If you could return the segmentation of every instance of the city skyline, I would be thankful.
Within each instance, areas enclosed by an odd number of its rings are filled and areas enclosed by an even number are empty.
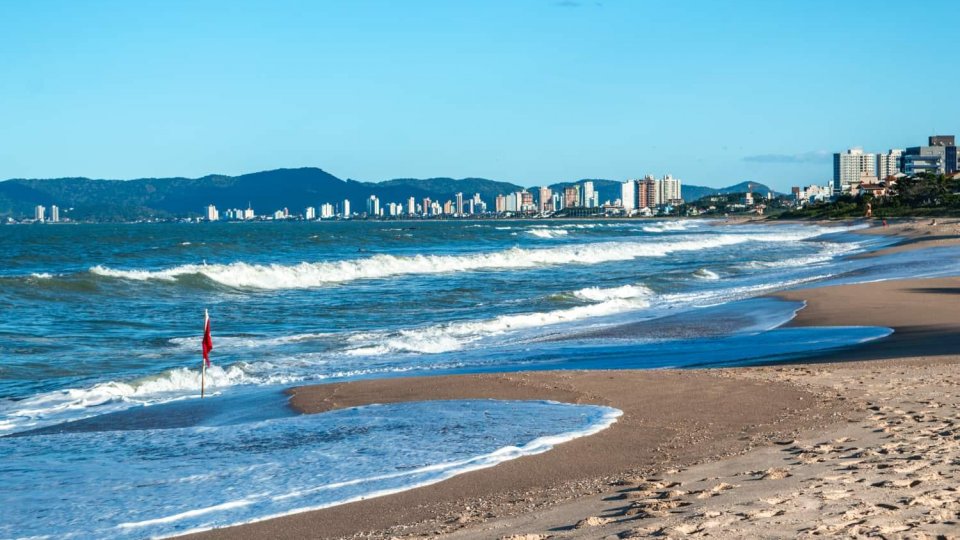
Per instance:
[[[751,2],[717,5],[705,2],[675,6],[645,3],[546,2],[317,4],[172,3],[159,8],[113,2],[20,4],[0,6],[0,29],[7,38],[0,48],[0,112],[9,128],[0,128],[0,178],[200,176],[313,165],[360,180],[379,181],[390,178],[485,177],[532,186],[563,179],[632,177],[637,169],[668,170],[696,185],[718,186],[754,180],[786,192],[792,184],[828,181],[831,154],[841,147],[906,147],[925,134],[947,130],[941,100],[925,98],[938,87],[954,87],[959,75],[945,68],[943,52],[951,49],[949,17],[926,20],[922,33],[908,26],[894,6],[818,2],[783,4],[773,11]],[[936,73],[935,82],[915,80],[906,73]],[[928,8],[946,12],[952,4],[934,1]],[[890,76],[878,63],[904,67]]]

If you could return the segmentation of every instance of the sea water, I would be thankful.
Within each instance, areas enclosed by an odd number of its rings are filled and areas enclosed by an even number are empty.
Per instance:
[[[241,522],[415,486],[465,470],[459,463],[492,463],[605,427],[613,421],[612,410],[545,403],[463,401],[383,406],[303,417],[287,409],[280,392],[291,385],[381,377],[547,369],[607,369],[742,365],[787,360],[887,336],[886,328],[783,328],[802,304],[758,297],[788,288],[923,275],[950,275],[960,272],[960,250],[945,248],[869,258],[853,257],[892,244],[888,237],[856,234],[856,226],[732,224],[707,221],[630,220],[626,221],[325,222],[0,226],[0,245],[7,256],[0,268],[0,427],[3,474],[5,520],[0,535],[145,536]],[[325,437],[344,430],[365,436],[336,438],[343,464],[332,477],[250,471],[262,490],[212,502],[213,510],[176,486],[186,477],[223,472],[222,481],[245,486],[241,455],[275,457],[276,465],[328,451]],[[138,496],[148,501],[136,509],[121,497],[105,497],[97,504],[111,519],[85,527],[69,509],[93,492],[88,480],[105,469],[119,479],[144,478]],[[205,374],[210,397],[199,407],[199,350],[204,308],[210,311],[214,336],[213,367]],[[377,470],[351,458],[388,443],[394,452],[379,457]],[[431,453],[414,467],[407,460],[421,449],[401,441],[426,441]],[[453,443],[434,432],[442,417],[452,423]],[[392,476],[392,471],[435,467],[438,474]],[[188,449],[203,453],[203,464],[191,464]],[[281,493],[312,493],[271,503]],[[350,489],[335,492],[322,487],[346,482]],[[489,412],[497,422],[475,422]],[[366,481],[386,475],[387,484]]]

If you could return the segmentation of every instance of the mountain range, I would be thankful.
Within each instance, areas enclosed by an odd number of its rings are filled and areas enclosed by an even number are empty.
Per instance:
[[[365,200],[374,194],[383,202],[405,202],[411,195],[419,201],[426,197],[442,202],[451,199],[460,191],[468,198],[477,192],[491,207],[496,196],[525,189],[517,184],[480,178],[393,179],[381,182],[364,182],[338,178],[318,168],[272,170],[237,176],[211,175],[198,178],[147,178],[131,180],[107,180],[82,178],[32,179],[12,179],[0,182],[0,217],[30,217],[36,205],[58,205],[73,220],[118,221],[200,215],[207,204],[214,204],[220,209],[253,207],[260,215],[287,207],[294,213],[301,213],[304,207],[329,203],[338,204],[348,198],[354,211],[363,211]],[[748,191],[745,183],[719,189],[701,186],[681,186],[684,200],[693,201],[710,194]],[[614,200],[620,197],[620,181],[592,179],[602,201]],[[772,190],[762,184],[751,182],[754,193],[765,193]],[[580,181],[552,184],[554,191]]]

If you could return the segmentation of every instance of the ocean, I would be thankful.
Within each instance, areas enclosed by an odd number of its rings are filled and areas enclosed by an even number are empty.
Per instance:
[[[762,296],[780,290],[833,283],[954,274],[960,269],[960,249],[942,248],[865,258],[857,256],[895,243],[891,238],[856,233],[866,225],[738,224],[705,220],[552,221],[317,222],[0,226],[0,452],[0,537],[82,538],[166,536],[324,507],[424,485],[597,432],[615,423],[620,411],[604,407],[533,401],[466,400],[367,406],[314,415],[298,415],[287,406],[283,390],[295,385],[371,378],[546,369],[686,368],[762,364],[799,358],[888,336],[892,330],[874,327],[784,328],[802,305]],[[200,347],[204,309],[211,314],[214,348],[206,378],[208,399],[200,400]]]

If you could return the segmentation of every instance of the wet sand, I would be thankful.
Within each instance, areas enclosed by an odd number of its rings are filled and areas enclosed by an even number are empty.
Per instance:
[[[625,411],[618,423],[601,433],[562,444],[547,453],[519,459],[403,493],[196,535],[221,538],[453,537],[474,539],[621,538],[661,535],[678,537],[717,535],[790,538],[812,535],[948,535],[960,529],[960,342],[960,278],[884,282],[791,291],[777,296],[808,303],[791,324],[809,326],[842,325],[877,325],[895,328],[893,336],[864,346],[836,351],[800,365],[689,371],[581,371],[496,374],[363,381],[293,389],[291,403],[307,413],[369,403],[458,398],[541,399],[608,405]],[[891,225],[915,230],[898,232],[915,238],[939,236],[933,229],[912,222]],[[954,236],[933,242],[957,242]]]

